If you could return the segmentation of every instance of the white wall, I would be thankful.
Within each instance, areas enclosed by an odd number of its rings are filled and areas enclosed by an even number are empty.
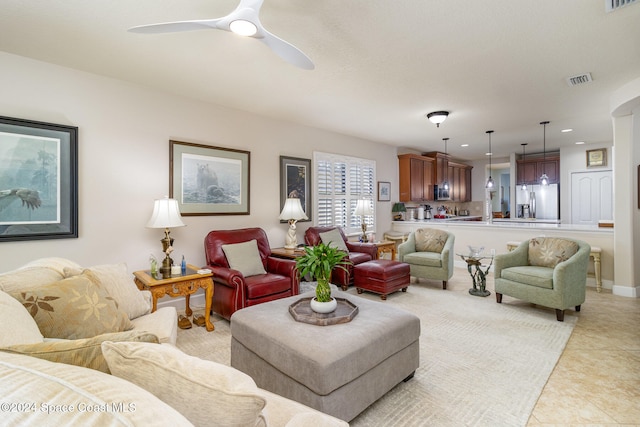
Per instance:
[[[398,165],[395,147],[275,120],[154,91],[143,87],[0,52],[0,115],[5,116],[75,126],[79,128],[79,239],[0,242],[0,271],[7,271],[38,257],[61,256],[87,266],[100,263],[127,262],[130,271],[147,268],[149,253],[161,258],[162,230],[144,228],[156,199],[168,194],[169,180],[169,139],[251,151],[250,188],[250,215],[183,217],[187,227],[173,229],[171,233],[175,240],[174,259],[185,255],[187,261],[196,265],[204,265],[203,240],[209,230],[256,226],[265,229],[273,246],[283,246],[287,225],[279,223],[279,155],[312,159],[313,150],[370,158],[377,161],[377,180],[392,182],[391,202],[378,202],[378,235],[390,228],[392,202],[398,199]],[[309,223],[298,223],[299,242]]]

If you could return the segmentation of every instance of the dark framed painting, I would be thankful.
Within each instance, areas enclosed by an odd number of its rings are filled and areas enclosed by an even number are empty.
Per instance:
[[[311,159],[280,156],[280,213],[282,210],[287,198],[299,198],[303,209],[308,219],[298,221],[301,222],[307,222],[312,220],[312,207],[311,202],[312,198],[311,185]],[[287,222],[285,219],[279,222]]]
[[[183,216],[216,215],[248,215],[250,211],[250,152],[246,151],[170,140],[170,177],[169,190],[170,196],[178,201],[180,211]]]
[[[385,182],[379,181],[378,184],[378,201],[390,201],[391,199],[391,183],[389,182]]]
[[[78,128],[70,126],[0,116],[0,242],[46,239],[78,238]]]

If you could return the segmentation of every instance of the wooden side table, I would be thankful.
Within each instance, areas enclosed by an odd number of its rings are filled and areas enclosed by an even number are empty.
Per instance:
[[[396,258],[396,246],[394,242],[390,241],[382,241],[380,242],[374,242],[374,243],[377,247],[377,259],[381,259],[382,255],[388,251],[391,255],[391,260],[395,260]]]
[[[271,248],[271,255],[278,258],[291,259],[295,259],[304,255],[305,253],[304,248],[288,249],[282,247],[277,248]]]
[[[174,275],[168,278],[163,278],[159,275],[155,277],[152,276],[149,270],[143,271],[137,271],[133,273],[135,277],[134,281],[140,290],[147,290],[151,292],[152,298],[152,312],[156,311],[157,307],[157,299],[166,295],[173,297],[184,296],[186,305],[185,313],[188,317],[192,315],[192,311],[190,307],[190,295],[193,294],[200,288],[204,289],[205,293],[205,323],[207,331],[214,331],[214,326],[210,320],[210,315],[214,286],[212,278],[212,273],[197,274],[198,267],[188,264],[186,274],[182,275]]]

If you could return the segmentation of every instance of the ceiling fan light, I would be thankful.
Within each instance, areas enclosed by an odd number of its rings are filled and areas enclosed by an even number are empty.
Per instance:
[[[235,20],[230,23],[229,28],[232,32],[238,35],[243,36],[249,37],[255,35],[257,32],[257,26],[253,23],[249,21],[240,19],[239,20]]]
[[[449,112],[445,111],[435,111],[437,112],[432,112],[427,114],[427,118],[434,124],[436,124],[439,128],[439,124],[445,121],[448,116]]]

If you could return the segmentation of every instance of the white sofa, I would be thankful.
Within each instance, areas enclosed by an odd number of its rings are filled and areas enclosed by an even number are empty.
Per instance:
[[[9,425],[180,425],[253,426],[349,426],[345,422],[293,401],[258,388],[250,377],[232,367],[188,356],[175,347],[177,318],[175,308],[167,307],[150,314],[150,294],[138,291],[124,264],[83,268],[71,261],[59,258],[47,258],[34,261],[16,270],[0,274],[0,322],[5,326],[0,336],[0,394],[3,398],[2,420]]]

